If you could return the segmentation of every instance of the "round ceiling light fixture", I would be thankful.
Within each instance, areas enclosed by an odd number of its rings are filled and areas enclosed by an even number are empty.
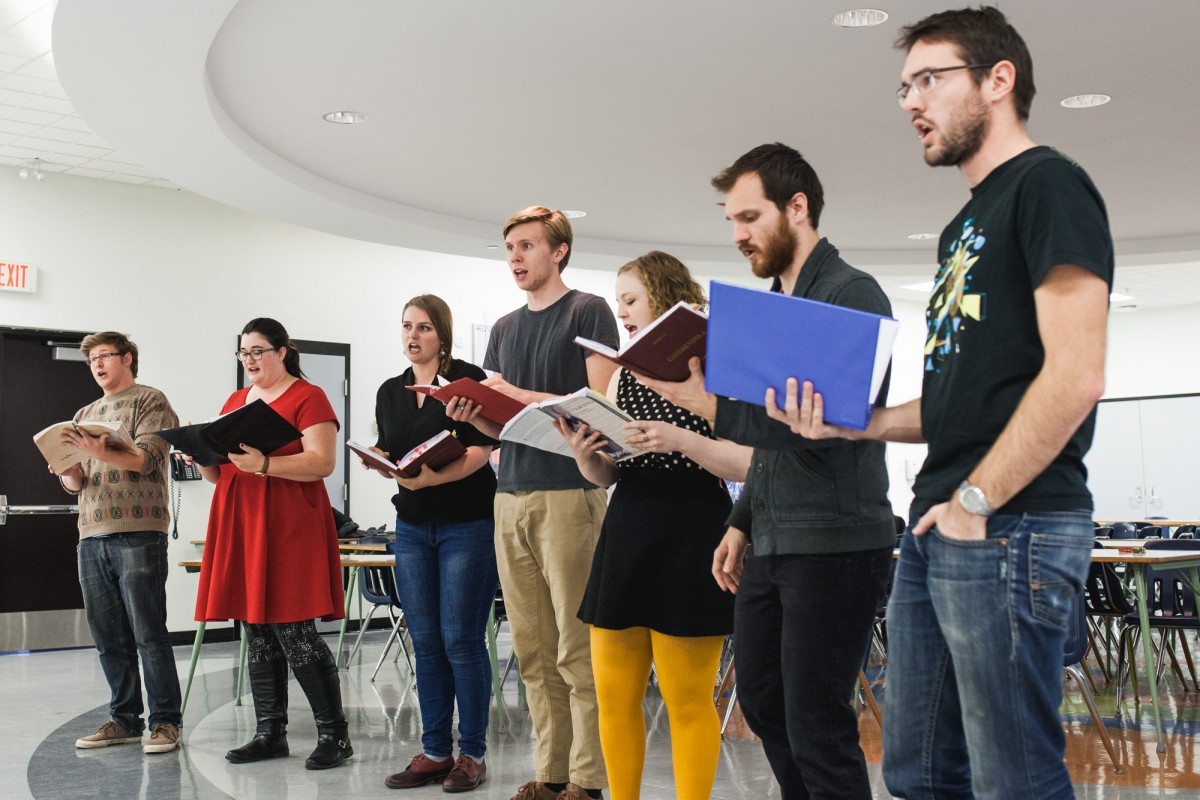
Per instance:
[[[574,219],[581,218],[587,216],[587,212],[580,210],[563,210],[562,212],[564,216],[570,219]]]
[[[916,241],[920,241],[931,240],[939,238],[939,234],[925,232],[927,233],[919,233],[909,234],[906,238]]]
[[[836,26],[852,28],[878,26],[890,18],[887,12],[876,9],[863,8],[845,11],[835,14],[830,21]]]
[[[1108,103],[1112,100],[1111,96],[1103,94],[1083,94],[1069,97],[1060,101],[1060,106],[1071,109],[1079,109],[1097,107]]]
[[[337,124],[358,124],[366,121],[368,117],[365,113],[356,111],[336,111],[322,115],[325,121]]]

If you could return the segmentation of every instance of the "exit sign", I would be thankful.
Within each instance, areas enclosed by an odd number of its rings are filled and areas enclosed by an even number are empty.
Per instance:
[[[0,290],[35,293],[37,289],[37,272],[35,267],[25,264],[4,261],[0,261]]]

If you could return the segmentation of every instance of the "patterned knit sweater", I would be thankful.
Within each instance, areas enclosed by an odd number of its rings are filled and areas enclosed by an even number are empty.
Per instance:
[[[151,387],[137,385],[111,397],[102,397],[79,411],[75,417],[75,422],[92,421],[121,422],[136,446],[146,453],[144,471],[140,473],[119,469],[99,460],[87,459],[82,464],[84,483],[78,498],[80,510],[78,525],[81,539],[103,534],[154,531],[165,533],[169,530],[169,511],[165,474],[168,443],[154,434],[163,429],[178,426],[178,418],[163,393]]]

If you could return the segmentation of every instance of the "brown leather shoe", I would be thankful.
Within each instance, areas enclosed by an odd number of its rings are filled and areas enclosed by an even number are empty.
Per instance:
[[[566,787],[557,794],[557,800],[592,800],[584,789],[572,783],[567,783]]]
[[[486,763],[482,760],[476,761],[465,755],[460,754],[453,767],[442,783],[443,792],[454,793],[470,791],[478,787],[484,780],[486,773]]]
[[[451,772],[455,766],[454,761],[448,757],[441,761],[432,760],[422,753],[414,757],[404,771],[387,777],[384,784],[389,788],[398,789],[413,788],[443,781]]]
[[[511,800],[555,800],[560,794],[549,789],[541,782],[535,780],[528,782],[520,787]]]

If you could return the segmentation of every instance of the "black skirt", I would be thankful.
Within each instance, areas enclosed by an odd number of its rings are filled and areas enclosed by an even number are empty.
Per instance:
[[[723,537],[732,503],[721,481],[708,472],[652,469],[623,469],[608,507],[579,616],[585,622],[608,630],[643,626],[671,636],[711,636],[732,633],[734,596],[719,589],[711,573],[713,552]]]

